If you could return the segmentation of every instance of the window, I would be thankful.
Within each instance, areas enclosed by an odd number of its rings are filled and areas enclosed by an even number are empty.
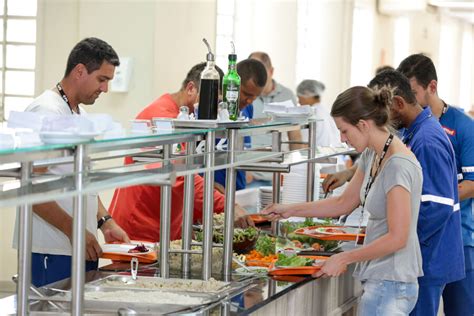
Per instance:
[[[360,85],[365,86],[373,77],[373,35],[374,13],[372,8],[368,7],[359,7],[355,6],[353,13],[352,43],[351,70],[351,86]]]
[[[296,71],[296,80],[298,83],[305,79],[312,79],[321,80],[321,41],[318,42],[316,34],[320,34],[322,31],[321,15],[323,10],[323,5],[320,1],[306,0],[298,0],[297,15],[297,48]]]
[[[393,46],[394,48],[393,65],[395,68],[409,55],[410,33],[410,19],[406,16],[400,16],[395,19],[394,24],[394,39]]]
[[[0,0],[0,94],[1,98],[0,103],[0,108],[1,120],[7,119],[9,112],[13,110],[22,111],[33,100],[35,87],[36,33],[37,0]]]
[[[231,46],[230,42],[234,40],[234,26],[235,8],[235,4],[234,0],[217,0],[217,10],[216,33],[216,64],[223,69],[224,73],[227,67],[228,61],[228,55],[231,51]]]
[[[472,27],[471,29],[470,25],[464,27],[462,40],[461,63],[460,72],[461,70],[460,79],[460,89],[459,106],[463,108],[467,113],[471,108],[471,88],[473,83],[472,80],[471,72],[473,68],[473,61],[472,57],[474,53],[473,36]]]

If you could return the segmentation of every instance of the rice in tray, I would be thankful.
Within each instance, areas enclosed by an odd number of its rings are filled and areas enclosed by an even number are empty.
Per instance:
[[[215,292],[220,290],[227,285],[227,283],[210,278],[208,281],[198,280],[190,280],[182,279],[184,280],[150,279],[142,279],[138,278],[136,281],[130,284],[125,283],[119,280],[107,280],[104,285],[112,287],[128,287],[148,289],[178,290],[181,291],[204,292]]]
[[[106,291],[108,292],[97,291],[85,292],[85,300],[93,300],[115,302],[145,303],[152,304],[190,305],[191,306],[204,304],[208,302],[208,299],[199,297],[193,297],[188,295],[164,292],[140,291],[119,290],[115,291]]]

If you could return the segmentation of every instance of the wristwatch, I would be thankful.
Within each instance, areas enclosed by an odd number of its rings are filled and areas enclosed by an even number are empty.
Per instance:
[[[106,215],[104,216],[99,219],[97,224],[97,228],[100,229],[107,221],[112,219],[111,215]]]

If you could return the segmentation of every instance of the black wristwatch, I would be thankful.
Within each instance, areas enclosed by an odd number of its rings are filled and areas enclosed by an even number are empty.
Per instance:
[[[100,229],[107,221],[112,219],[111,215],[106,215],[104,216],[99,219],[97,224],[97,228]]]

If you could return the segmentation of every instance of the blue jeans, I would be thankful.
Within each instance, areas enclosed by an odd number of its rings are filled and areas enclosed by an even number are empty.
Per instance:
[[[417,300],[418,292],[418,286],[417,282],[411,283],[383,280],[368,280],[363,283],[363,293],[359,304],[358,311],[358,316],[383,316],[408,315],[415,305]]]
[[[72,257],[63,255],[52,255],[48,254],[32,253],[32,277],[31,281],[34,286],[39,287],[64,279],[71,277],[71,265]],[[98,261],[86,261],[86,271],[97,270],[98,265]]]

